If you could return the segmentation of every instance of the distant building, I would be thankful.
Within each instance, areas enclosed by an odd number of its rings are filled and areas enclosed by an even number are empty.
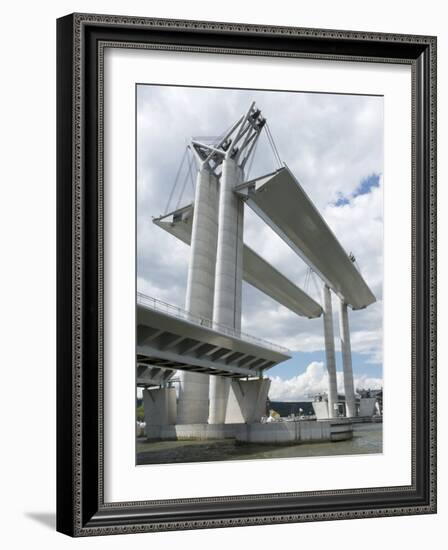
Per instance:
[[[281,417],[287,417],[291,415],[298,416],[314,416],[313,402],[303,401],[290,402],[272,401],[268,401],[268,407],[274,410],[279,413]]]

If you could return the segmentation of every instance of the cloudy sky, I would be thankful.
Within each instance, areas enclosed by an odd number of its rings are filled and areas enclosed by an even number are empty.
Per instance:
[[[189,247],[153,224],[151,219],[193,200],[193,183],[188,172],[188,158],[184,161],[173,195],[173,188],[188,140],[193,136],[219,136],[255,102],[267,119],[281,158],[293,172],[346,250],[354,254],[358,266],[378,301],[365,310],[350,312],[350,318],[355,384],[360,388],[382,387],[382,354],[383,200],[382,180],[383,162],[383,99],[378,97],[295,92],[259,91],[143,85],[137,86],[137,282],[139,292],[184,307],[189,255]],[[292,359],[269,370],[273,380],[269,397],[274,400],[299,400],[327,389],[322,318],[311,320],[300,318],[244,282],[242,330],[285,346],[293,352]],[[320,302],[317,276],[310,277],[306,266],[273,231],[247,207],[245,213],[245,242],[273,265]],[[278,167],[264,131],[259,140],[249,176],[254,178]],[[343,394],[341,357],[339,352],[337,304],[333,301],[339,391]]]

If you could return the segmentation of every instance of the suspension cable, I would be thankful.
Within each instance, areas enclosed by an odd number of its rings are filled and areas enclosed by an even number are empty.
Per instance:
[[[278,163],[271,140],[271,138],[265,125],[266,130],[266,134],[271,151],[274,157],[274,161],[277,163]]]
[[[192,166],[195,161],[195,156],[191,151],[190,149],[190,153],[188,157],[188,170],[190,178],[191,186],[192,186],[193,194],[195,191],[195,187],[193,174],[192,170]]]
[[[304,284],[303,283],[304,291],[307,292],[308,285],[309,281],[309,268],[306,269]]]
[[[281,158],[279,154],[269,126],[267,121],[266,120],[265,129],[266,127],[266,132],[268,136],[270,143],[277,161],[279,165],[279,167],[282,167],[282,163]]]
[[[188,165],[184,180],[176,205],[176,209],[180,208],[181,201],[183,197],[187,183],[187,181],[190,181],[194,192],[194,185],[191,170],[191,157],[192,156],[188,155]]]
[[[173,197],[175,190],[177,186],[180,174],[186,158],[187,154],[187,148],[186,148],[177,172],[173,186],[169,195],[168,200],[166,205],[165,214],[167,214],[169,210],[169,206]]]
[[[252,168],[256,154],[258,143],[259,140],[257,139],[249,161],[249,167],[248,167],[246,179],[250,179],[249,178]]]
[[[269,125],[268,125],[267,129],[268,129],[274,149],[276,155],[279,163],[280,167],[282,166],[282,161],[276,145],[274,138]]]
[[[181,188],[176,205],[176,211],[179,207],[181,202],[185,189],[187,182],[189,179],[189,175],[188,170],[185,175],[185,176],[182,187]]]
[[[320,291],[317,280],[316,279],[315,272],[310,268],[311,277],[314,283],[315,288],[318,296],[320,295]]]

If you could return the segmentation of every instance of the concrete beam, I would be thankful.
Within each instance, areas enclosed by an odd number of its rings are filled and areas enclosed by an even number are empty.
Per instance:
[[[239,360],[241,360],[248,355],[241,352],[235,352],[226,359],[226,363],[228,364],[235,363],[233,362],[239,363]]]
[[[185,339],[185,337],[183,336],[171,335],[167,335],[163,342],[159,346],[161,350],[169,349],[174,347]]]
[[[157,329],[140,325],[137,328],[137,340],[143,344],[149,343],[157,338],[163,334],[164,330]]]

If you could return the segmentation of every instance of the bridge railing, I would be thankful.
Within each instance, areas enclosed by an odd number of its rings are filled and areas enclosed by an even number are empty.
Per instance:
[[[290,351],[286,348],[263,339],[215,322],[211,320],[194,315],[179,307],[146,295],[137,291],[137,303],[141,305],[177,318],[185,320],[189,322],[244,341],[250,342],[273,351],[289,355]]]

